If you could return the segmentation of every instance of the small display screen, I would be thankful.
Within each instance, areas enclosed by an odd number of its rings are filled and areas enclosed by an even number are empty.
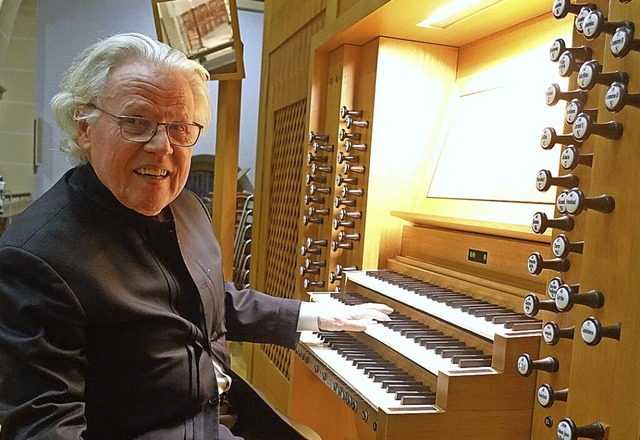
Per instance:
[[[469,249],[468,254],[468,260],[484,264],[487,264],[488,254],[486,251],[477,250],[473,249]]]

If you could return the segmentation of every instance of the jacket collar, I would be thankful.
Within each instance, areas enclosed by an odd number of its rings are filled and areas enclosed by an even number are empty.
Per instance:
[[[171,219],[170,209],[166,209],[163,216],[146,216],[135,211],[123,205],[103,183],[99,179],[93,168],[90,164],[87,164],[78,166],[72,170],[68,178],[68,182],[73,189],[83,194],[83,196],[100,207],[122,218],[136,222],[156,222]]]

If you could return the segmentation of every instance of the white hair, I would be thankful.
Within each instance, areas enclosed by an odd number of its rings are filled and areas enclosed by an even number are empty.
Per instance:
[[[211,114],[208,85],[209,74],[205,68],[195,61],[188,59],[185,54],[151,38],[137,33],[118,34],[93,44],[81,52],[64,74],[60,83],[61,91],[52,98],[51,105],[53,116],[67,137],[60,145],[60,149],[73,161],[79,164],[86,163],[87,159],[84,151],[78,145],[78,136],[76,124],[78,109],[92,103],[99,103],[101,95],[108,82],[110,71],[130,61],[145,60],[182,73],[190,85],[194,96],[196,121],[207,128],[211,120]],[[98,116],[98,110],[84,112],[82,118],[90,120]]]

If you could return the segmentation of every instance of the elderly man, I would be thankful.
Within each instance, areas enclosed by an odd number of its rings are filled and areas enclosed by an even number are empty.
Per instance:
[[[177,51],[139,34],[119,34],[91,46],[80,54],[61,81],[61,92],[52,99],[53,114],[68,137],[62,148],[77,164],[10,226],[0,242],[0,439],[141,439],[158,440],[235,438],[219,421],[220,393],[227,390],[229,371],[224,339],[274,343],[295,347],[300,329],[363,330],[368,318],[385,319],[390,310],[382,305],[342,310],[321,310],[308,303],[272,297],[253,290],[238,291],[223,280],[220,253],[205,206],[193,194],[183,189],[188,176],[192,149],[210,119],[206,70]]]

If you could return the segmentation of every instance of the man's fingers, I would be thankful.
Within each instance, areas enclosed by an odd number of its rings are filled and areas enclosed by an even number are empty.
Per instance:
[[[353,307],[357,308],[361,308],[369,310],[374,310],[385,314],[389,314],[393,312],[395,310],[394,309],[385,304],[379,303],[363,303],[365,304],[360,304]]]
[[[384,304],[376,303],[366,303],[358,305],[338,307],[328,307],[318,316],[318,326],[320,330],[338,331],[342,330],[349,331],[362,331],[366,330],[368,324],[372,324],[375,321],[390,321],[388,314],[393,312],[392,308]]]
[[[378,321],[387,321],[390,319],[388,315],[393,312],[393,308],[381,303],[367,303],[358,305],[352,307],[352,317],[359,319],[374,319]]]
[[[389,316],[385,313],[380,312],[375,310],[365,310],[363,311],[355,311],[355,313],[351,313],[350,319],[359,320],[367,320],[386,321],[390,320]]]

